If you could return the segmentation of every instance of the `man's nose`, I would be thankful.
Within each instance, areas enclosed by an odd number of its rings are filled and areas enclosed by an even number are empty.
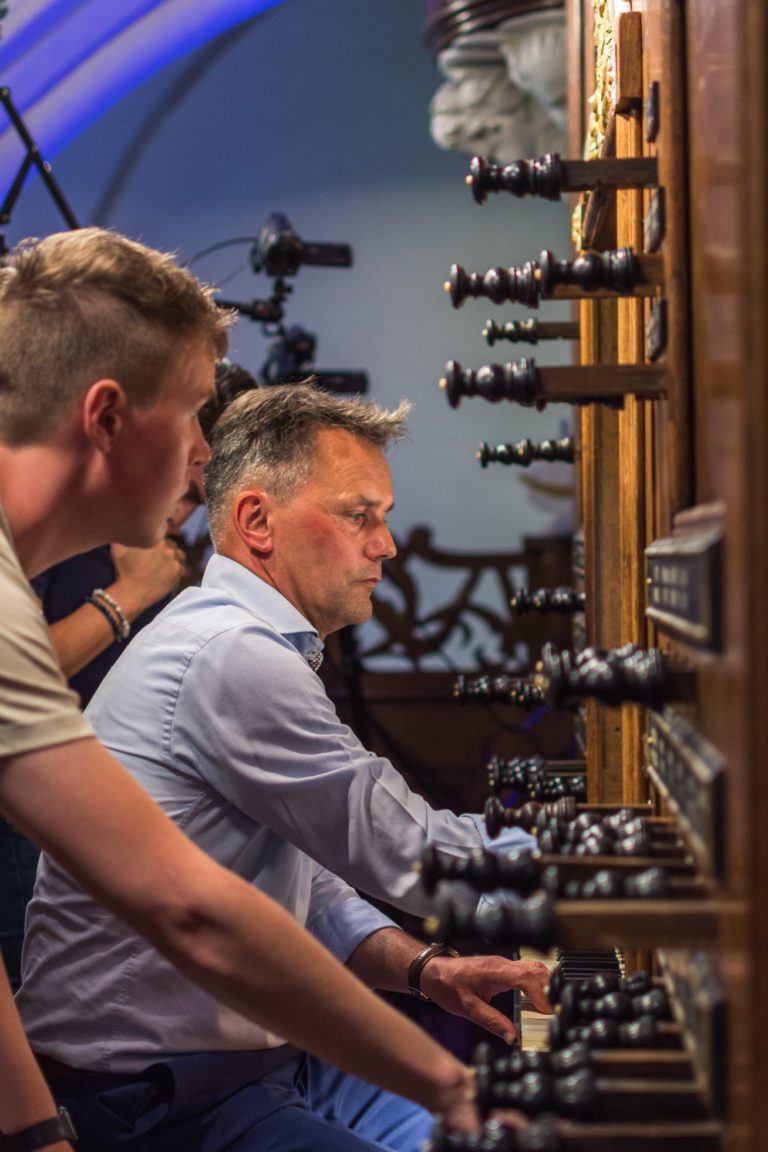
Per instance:
[[[376,559],[392,559],[397,553],[397,548],[391,533],[386,524],[382,524],[374,533],[368,543],[367,552],[369,558]]]

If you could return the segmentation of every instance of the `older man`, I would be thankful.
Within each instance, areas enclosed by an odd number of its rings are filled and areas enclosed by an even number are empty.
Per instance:
[[[348,885],[414,913],[425,913],[429,906],[412,867],[428,841],[455,852],[482,844],[477,819],[435,810],[411,791],[390,763],[367,752],[338,718],[315,671],[326,635],[346,624],[367,619],[383,561],[395,552],[386,520],[393,494],[384,449],[402,430],[405,413],[335,398],[307,385],[260,389],[235,401],[216,426],[205,484],[216,551],[201,585],[182,594],[134,641],[95,695],[88,715],[103,740],[186,833],[210,854],[277,899],[370,985],[397,991],[411,989],[509,1039],[514,1027],[489,1001],[501,991],[520,986],[545,1010],[545,965],[490,957],[463,958],[413,940],[356,895]],[[184,1139],[209,1152],[231,1147],[233,1129],[244,1136],[236,1148],[339,1148],[339,1134],[308,1145],[306,1106],[343,1121],[370,1108],[367,1094],[298,1061],[282,1062],[277,1079],[287,1105],[278,1120],[272,1107],[279,1042],[178,981],[168,966],[114,920],[100,916],[60,869],[47,865],[39,878],[29,920],[20,1006],[35,1049],[71,1069],[64,1100],[82,1116],[123,1089],[124,1077],[161,1064],[175,1084],[177,1113],[154,1116],[134,1148],[160,1150]],[[207,1053],[206,1076],[221,1087],[202,1104],[185,1089],[188,1052]],[[420,1133],[391,1107],[386,1147],[415,1149]],[[259,1084],[240,1092],[243,1055],[234,1049],[249,1049],[265,1068]],[[198,1142],[188,1129],[191,1114],[204,1124],[206,1140]],[[109,1127],[93,1134],[108,1144],[117,1134]],[[63,979],[71,990],[71,1003],[57,995]],[[83,1019],[77,1005],[86,1002],[96,1018]],[[531,842],[515,830],[511,843]]]
[[[0,606],[0,810],[99,900],[152,942],[186,975],[175,982],[197,981],[216,1001],[309,1049],[441,1112],[467,1130],[478,1122],[466,1099],[470,1072],[368,991],[274,903],[195,847],[95,739],[61,673],[28,578],[67,556],[109,541],[148,547],[161,538],[174,505],[187,488],[191,467],[209,458],[197,415],[213,395],[214,359],[225,352],[228,320],[197,281],[169,257],[100,229],[86,229],[19,246],[0,266]],[[67,1152],[72,1129],[60,1116],[23,1035],[0,964],[0,1131],[5,1152],[45,1147]],[[96,1005],[87,998],[73,1010],[71,1040],[75,1042],[84,1016],[95,1023]],[[61,977],[57,996],[62,1002],[79,992]],[[92,613],[117,610],[96,592]],[[103,908],[93,908],[95,918],[109,919]]]

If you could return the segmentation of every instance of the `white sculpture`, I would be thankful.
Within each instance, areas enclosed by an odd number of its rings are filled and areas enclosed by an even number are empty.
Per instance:
[[[447,80],[436,92],[430,106],[432,136],[439,147],[471,153],[479,153],[502,163],[551,151],[566,151],[566,33],[564,8],[560,7],[510,18],[493,29],[458,37],[437,55],[437,64]]]

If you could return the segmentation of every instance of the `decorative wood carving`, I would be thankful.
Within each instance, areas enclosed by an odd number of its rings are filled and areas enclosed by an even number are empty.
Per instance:
[[[400,656],[412,670],[420,670],[426,657],[432,657],[449,643],[458,641],[467,656],[466,668],[486,670],[528,670],[546,640],[556,631],[569,635],[568,619],[516,619],[508,604],[518,589],[536,584],[555,585],[570,573],[571,540],[567,537],[545,537],[526,539],[520,552],[478,553],[441,550],[433,541],[431,529],[416,525],[404,541],[398,542],[398,554],[384,566],[382,593],[374,597],[374,620],[385,636],[369,644],[362,637],[357,653],[365,668],[374,667],[377,656]],[[432,608],[424,607],[429,576],[424,571],[424,565],[456,576],[458,587],[451,601]],[[496,583],[503,610],[489,606],[488,580]],[[501,658],[491,659],[483,646],[490,633]],[[521,660],[521,650],[528,650],[528,659]]]

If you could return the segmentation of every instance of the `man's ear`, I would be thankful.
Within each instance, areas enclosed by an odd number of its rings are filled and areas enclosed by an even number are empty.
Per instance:
[[[112,379],[101,379],[90,385],[83,399],[82,408],[83,431],[91,443],[103,452],[110,452],[123,424],[127,405],[127,398],[121,385]]]
[[[272,549],[272,534],[269,496],[263,490],[252,489],[239,492],[235,498],[232,509],[232,518],[238,536],[249,549],[260,554],[270,553]]]

